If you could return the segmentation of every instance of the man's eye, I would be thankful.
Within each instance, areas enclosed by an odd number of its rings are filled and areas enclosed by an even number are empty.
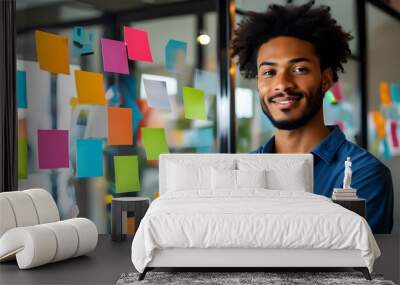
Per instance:
[[[297,73],[305,73],[309,70],[307,68],[303,67],[297,67],[293,68],[293,71]]]
[[[270,70],[266,70],[268,71],[264,71],[263,74],[262,72],[263,76],[268,77],[270,77],[274,75],[274,71]]]

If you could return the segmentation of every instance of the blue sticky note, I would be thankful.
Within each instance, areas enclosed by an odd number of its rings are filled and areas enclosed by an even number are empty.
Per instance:
[[[165,49],[165,66],[167,70],[176,72],[177,71],[181,71],[186,61],[187,45],[185,42],[172,39],[168,41],[168,42]]]
[[[400,103],[400,99],[399,88],[398,84],[394,83],[391,83],[390,85],[390,89],[392,102],[399,104]]]
[[[16,85],[17,99],[17,107],[20,108],[27,108],[27,96],[26,77],[26,73],[27,72],[18,70],[16,75],[17,87]]]
[[[102,143],[102,139],[77,139],[77,156],[76,160],[77,162],[77,171],[76,177],[94,177],[103,176],[103,162]]]
[[[202,146],[200,147],[196,147],[196,153],[211,153],[212,151],[212,147],[210,146]]]
[[[207,147],[208,148],[214,144],[213,133],[213,129],[211,128],[201,128],[199,129],[192,129],[188,134],[187,142],[188,146],[199,148],[203,148]]]
[[[94,53],[93,46],[93,40],[94,36],[93,32],[87,33],[86,34],[85,28],[77,26],[79,27],[74,27],[72,32],[73,52],[73,56],[77,57],[80,56],[89,55]]]
[[[198,130],[198,140],[202,142],[201,145],[204,146],[210,147],[211,146],[214,144],[213,129],[214,128],[202,128]]]
[[[143,117],[143,116],[135,100],[136,98],[136,83],[135,79],[130,77],[131,76],[121,76],[121,78],[119,84],[119,90],[122,97],[123,97],[124,107],[128,107],[132,109],[132,120],[133,124],[132,127],[134,138],[135,139],[136,130],[137,130],[139,124]]]
[[[133,133],[135,134],[141,120],[142,120],[143,116],[138,106],[135,101],[132,101],[131,104],[132,111],[133,129]]]
[[[383,147],[383,156],[384,160],[390,160],[392,158],[390,149],[388,139],[386,138],[382,141]]]
[[[216,73],[198,69],[195,69],[194,74],[194,88],[204,90],[206,96],[215,96],[218,92],[217,88],[218,86],[218,82],[217,75]]]

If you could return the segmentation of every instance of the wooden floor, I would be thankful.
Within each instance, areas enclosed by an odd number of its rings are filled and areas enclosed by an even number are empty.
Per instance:
[[[115,284],[122,273],[135,271],[130,258],[131,246],[132,239],[117,243],[112,241],[108,235],[100,235],[98,244],[96,250],[88,255],[51,264],[27,270],[19,270],[16,261],[0,264],[0,285],[29,284]],[[374,273],[379,273],[384,275],[385,279],[391,280],[398,284],[400,283],[400,265],[399,261],[400,257],[400,242],[399,237],[384,235],[375,236],[383,255],[376,262],[374,268]]]

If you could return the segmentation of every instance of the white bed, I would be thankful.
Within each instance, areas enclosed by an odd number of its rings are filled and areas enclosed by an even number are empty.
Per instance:
[[[160,197],[151,204],[137,231],[132,244],[132,261],[137,270],[142,273],[140,279],[144,278],[146,271],[156,267],[253,267],[348,267],[361,268],[366,278],[370,278],[369,274],[372,270],[374,261],[380,254],[379,248],[365,219],[319,195],[312,194],[312,175],[313,164],[312,155],[242,154],[170,154],[160,156]],[[235,175],[235,183],[234,187],[228,183],[229,174]],[[264,174],[268,185],[262,188],[258,186]],[[209,167],[214,167],[213,174],[209,175]],[[259,170],[266,169],[266,174]]]

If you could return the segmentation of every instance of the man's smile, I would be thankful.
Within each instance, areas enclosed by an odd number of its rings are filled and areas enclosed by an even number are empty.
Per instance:
[[[279,109],[283,110],[287,110],[293,108],[291,107],[295,107],[296,103],[304,97],[302,94],[290,95],[284,95],[281,94],[273,96],[272,97],[268,99],[268,102],[273,104],[277,106]]]

